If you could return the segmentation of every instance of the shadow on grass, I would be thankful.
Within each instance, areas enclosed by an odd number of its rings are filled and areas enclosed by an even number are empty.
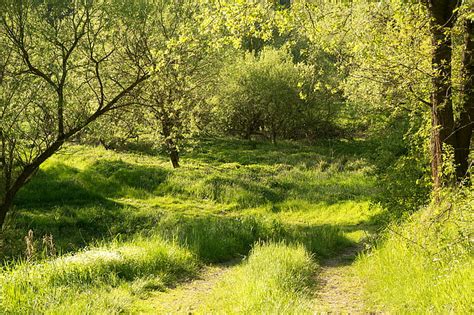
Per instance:
[[[240,255],[246,255],[255,242],[272,240],[304,244],[310,251],[321,257],[328,257],[354,243],[343,234],[345,227],[334,225],[292,225],[269,218],[250,216],[188,215],[169,212],[150,211],[137,214],[135,209],[110,200],[109,198],[143,198],[156,196],[162,186],[172,186],[176,183],[169,182],[170,169],[133,164],[120,160],[98,160],[84,171],[64,164],[57,164],[39,172],[37,176],[22,190],[15,203],[14,221],[5,232],[6,248],[2,253],[7,258],[21,255],[25,248],[23,237],[30,229],[34,230],[39,246],[43,235],[52,234],[59,250],[63,252],[73,251],[86,246],[98,240],[110,240],[119,235],[132,235],[139,232],[156,232],[191,249],[202,259],[209,262],[222,262]],[[358,181],[345,183],[326,183],[306,185],[306,179],[285,182],[277,177],[273,180],[264,169],[256,178],[254,168],[241,173],[242,168],[234,173],[209,174],[207,169],[203,170],[204,177],[200,183],[200,192],[170,192],[165,190],[161,192],[183,198],[193,197],[221,202],[236,202],[241,208],[281,202],[291,197],[290,192],[310,201],[338,202],[349,199],[368,198],[364,191],[371,187],[362,187]],[[302,159],[310,161],[317,150],[291,143],[275,146],[265,143],[263,149],[253,149],[253,144],[239,141],[225,141],[212,140],[210,148],[214,152],[189,153],[190,157],[204,160],[221,154],[223,159],[244,163],[248,153],[241,146],[249,145],[248,152],[259,151],[247,157],[254,163],[273,164],[286,162],[300,165]],[[189,173],[189,180],[177,183],[183,191],[189,183],[198,183],[193,173]],[[184,175],[180,170],[172,174],[176,178]]]
[[[166,178],[168,172],[160,168],[141,166],[118,161],[96,161],[89,169],[84,171],[61,164],[57,164],[44,170],[40,170],[33,180],[21,190],[15,201],[14,209],[7,218],[6,227],[3,232],[3,246],[0,257],[6,259],[24,255],[25,245],[24,237],[30,229],[34,231],[38,251],[42,250],[42,237],[49,234],[53,236],[56,248],[60,252],[74,251],[99,240],[110,240],[120,234],[133,234],[139,231],[145,224],[134,216],[135,209],[109,199],[109,198],[127,196],[142,197],[151,192]],[[150,220],[148,227],[154,222]]]
[[[60,163],[44,170],[40,170],[33,180],[20,191],[15,201],[16,205],[20,207],[37,207],[43,205],[76,205],[101,204],[110,202],[107,198],[121,197],[131,194],[135,197],[153,192],[159,185],[165,181],[168,174],[168,170],[161,168],[132,164],[119,160],[99,160],[87,169],[83,171]]]
[[[367,152],[373,152],[374,144],[368,141],[358,140],[352,140],[348,141],[340,140],[332,140],[322,141],[315,144],[302,144],[297,142],[285,141],[279,142],[276,146],[267,141],[254,141],[234,139],[224,139],[214,138],[200,140],[192,151],[184,154],[183,157],[211,164],[230,163],[238,163],[243,165],[254,164],[264,164],[269,165],[280,164],[297,165],[303,163],[311,164],[323,161],[328,163],[332,163],[337,160],[343,164],[353,160],[362,159],[366,159],[368,156]]]

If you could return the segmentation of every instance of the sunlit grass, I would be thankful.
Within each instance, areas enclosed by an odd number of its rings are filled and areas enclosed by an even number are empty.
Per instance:
[[[400,226],[392,224],[386,236],[373,251],[369,252],[361,258],[357,265],[357,269],[365,284],[367,300],[372,309],[379,309],[398,314],[473,314],[474,274],[473,275],[474,260],[472,254],[472,230],[474,200],[471,188],[464,193],[458,193],[456,197],[438,206],[432,206],[421,210]]]
[[[131,312],[137,298],[145,297],[149,290],[164,290],[184,277],[192,277],[200,264],[221,262],[248,255],[253,245],[264,242],[288,245],[257,246],[253,253],[250,261],[244,266],[269,264],[282,272],[282,278],[303,274],[307,278],[309,265],[298,270],[311,254],[316,260],[333,255],[365,237],[375,227],[371,218],[381,213],[380,209],[370,204],[371,196],[376,193],[376,186],[370,174],[370,167],[362,158],[340,143],[331,148],[286,142],[278,145],[227,140],[204,141],[192,151],[183,155],[181,169],[172,169],[166,157],[145,153],[116,152],[97,147],[69,145],[45,164],[35,178],[18,196],[14,212],[4,232],[4,258],[23,257],[25,246],[23,238],[31,228],[34,232],[33,245],[37,250],[32,262],[12,264],[2,273],[2,308],[13,313],[32,312],[61,313],[70,308],[80,313]],[[276,287],[273,301],[268,297],[272,310],[301,310],[290,300],[303,298],[296,287],[307,287],[307,282],[294,285],[296,290]],[[53,235],[55,245],[61,256],[55,259],[46,258],[41,240],[43,235]],[[270,262],[268,247],[281,252],[281,260],[294,255],[296,267],[288,274],[286,270],[287,263]],[[269,274],[267,280],[273,283],[281,275]],[[255,304],[248,309],[265,309]],[[266,252],[262,257],[256,252]]]
[[[162,289],[182,278],[196,273],[198,266],[198,261],[189,251],[167,242],[158,237],[137,238],[132,241],[126,242],[114,242],[103,246],[40,262],[21,262],[4,268],[0,280],[1,311],[8,313],[33,313],[54,312],[58,309],[63,309],[64,305],[74,303],[74,311],[80,312],[82,306],[84,311],[107,310],[108,300],[98,296],[96,300],[87,300],[95,294],[107,293],[112,290],[124,289],[132,283],[142,283],[146,280],[153,281],[153,289]],[[75,300],[85,302],[85,305],[76,304]],[[133,295],[133,287],[130,287],[128,295]]]
[[[207,314],[211,313],[234,314],[295,314],[310,313],[310,290],[317,267],[310,254],[301,246],[288,246],[281,244],[258,244],[253,248],[247,261],[226,275],[216,286],[203,303],[198,313]]]

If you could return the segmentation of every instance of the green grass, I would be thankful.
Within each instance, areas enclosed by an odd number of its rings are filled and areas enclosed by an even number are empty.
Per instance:
[[[164,241],[158,237],[142,238],[138,237],[132,241],[126,242],[115,242],[99,247],[79,252],[73,255],[67,255],[37,263],[25,262],[20,262],[4,268],[0,278],[1,306],[3,312],[21,314],[30,313],[59,312],[74,304],[74,311],[78,313],[107,311],[114,302],[100,296],[113,290],[118,291],[128,291],[128,296],[133,296],[137,292],[148,289],[161,290],[178,280],[196,273],[198,266],[198,261],[189,251]],[[116,305],[110,312],[119,311],[125,306]],[[76,304],[76,299],[86,304]],[[91,300],[91,295],[97,297]]]
[[[46,163],[37,176],[19,195],[6,234],[3,254],[7,259],[23,254],[24,242],[18,235],[25,235],[31,228],[40,239],[45,234],[52,234],[60,251],[64,253],[77,250],[98,240],[112,240],[118,235],[125,237],[148,230],[173,230],[181,242],[187,242],[210,261],[217,261],[247,252],[257,239],[299,238],[296,234],[332,236],[316,245],[314,240],[311,248],[319,255],[329,255],[364,235],[364,231],[371,229],[369,218],[381,211],[369,206],[371,196],[376,192],[374,180],[368,174],[370,167],[360,156],[347,154],[344,144],[338,144],[340,153],[325,146],[305,146],[300,144],[284,143],[277,146],[264,143],[250,143],[241,141],[204,142],[193,151],[183,156],[183,168],[172,170],[166,157],[134,153],[121,153],[83,146],[69,146]],[[214,246],[214,248],[229,248],[226,253],[208,254],[213,251],[203,248],[198,238],[212,238],[218,240],[224,230],[241,231],[241,235],[228,234],[234,246]],[[196,234],[203,226],[211,226],[205,237]]]
[[[258,244],[253,248],[247,261],[226,275],[216,286],[203,303],[201,308],[197,313],[207,314],[211,313],[232,314],[294,314],[311,313],[311,298],[310,289],[312,285],[317,267],[310,254],[301,246],[288,246],[282,243],[275,244]]]
[[[421,210],[399,226],[392,224],[387,232],[385,239],[381,240],[374,250],[363,256],[357,263],[357,270],[365,284],[367,301],[372,305],[372,309],[380,309],[398,314],[473,314],[474,278],[473,269],[474,265],[472,241],[473,229],[472,229],[474,202],[472,189],[462,192],[449,192],[447,200],[439,206],[431,206]]]
[[[192,277],[200,264],[221,262],[248,255],[254,244],[262,242],[287,244],[288,250],[299,257],[313,255],[317,259],[331,256],[359,241],[376,228],[381,209],[369,203],[377,190],[370,165],[360,152],[364,142],[353,143],[335,142],[312,146],[284,141],[276,146],[266,143],[231,140],[204,140],[182,157],[182,168],[173,170],[165,157],[144,152],[115,152],[96,147],[69,145],[45,163],[35,178],[19,194],[5,230],[2,253],[4,261],[21,260],[25,251],[24,237],[31,228],[35,236],[32,242],[37,252],[30,263],[8,263],[2,275],[1,308],[13,313],[35,312],[60,313],[70,308],[82,312],[132,312],[134,303],[149,290],[164,290],[184,277]],[[42,237],[51,234],[60,257],[54,259],[46,257]],[[84,259],[80,257],[95,256],[94,251],[109,253],[120,260]],[[146,257],[127,257],[142,248]],[[154,265],[155,258],[164,263]],[[64,269],[52,270],[58,264]],[[152,250],[153,244],[157,246],[157,252]]]

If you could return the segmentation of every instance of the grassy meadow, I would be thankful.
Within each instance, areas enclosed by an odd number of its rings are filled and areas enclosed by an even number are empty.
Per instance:
[[[197,278],[204,268],[232,261],[237,262],[200,301],[195,313],[266,313],[312,313],[319,270],[322,262],[364,242],[368,248],[354,263],[354,271],[360,279],[367,310],[384,310],[395,313],[456,313],[472,311],[472,256],[469,243],[472,197],[469,190],[451,201],[453,217],[435,224],[425,233],[426,222],[443,211],[429,207],[399,224],[391,223],[383,233],[385,211],[372,201],[380,192],[371,162],[369,143],[362,141],[341,141],[309,145],[291,142],[271,143],[224,139],[198,141],[182,158],[182,167],[173,169],[166,157],[150,150],[117,152],[98,147],[70,144],[47,162],[17,198],[14,211],[3,233],[3,269],[0,275],[0,306],[3,313],[12,314],[85,314],[160,313],[160,303],[155,298],[157,293],[171,290]]]
[[[312,146],[287,142],[275,146],[268,143],[231,140],[208,140],[201,142],[183,156],[181,168],[173,170],[164,156],[151,152],[124,153],[106,150],[100,147],[69,145],[45,164],[35,178],[17,197],[13,218],[4,232],[3,258],[15,261],[5,265],[1,281],[1,306],[10,313],[38,312],[57,313],[72,306],[78,312],[133,312],[136,303],[147,296],[147,291],[163,290],[195,276],[201,266],[250,256],[249,261],[228,277],[239,279],[250,270],[256,270],[268,263],[275,264],[275,273],[263,276],[264,281],[274,282],[276,291],[259,302],[286,296],[288,302],[311,286],[308,275],[315,272],[317,262],[359,242],[376,228],[376,218],[382,210],[371,205],[370,200],[377,190],[370,166],[353,148],[364,144],[335,142],[330,145]],[[272,304],[271,310],[299,311],[300,304]],[[244,301],[261,275],[255,274],[239,296]],[[240,309],[261,310],[262,305],[250,304]],[[202,306],[212,305],[218,293]],[[278,287],[294,278],[294,284]],[[25,239],[16,236],[27,236],[30,229],[34,233]],[[236,305],[229,305],[229,310],[235,310]],[[274,250],[281,254],[273,257]],[[297,267],[309,263],[304,269]],[[225,290],[226,282],[220,286]]]

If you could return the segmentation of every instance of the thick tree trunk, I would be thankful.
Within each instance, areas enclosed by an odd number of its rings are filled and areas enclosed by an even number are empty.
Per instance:
[[[453,134],[454,130],[454,118],[452,102],[451,61],[452,53],[451,30],[456,18],[455,9],[457,5],[456,1],[444,0],[428,0],[427,7],[431,17],[431,23],[430,27],[431,31],[433,48],[432,57],[432,64],[434,75],[432,81],[433,86],[432,97],[432,127],[431,144],[432,164],[431,164],[434,187],[436,190],[448,182],[442,173],[443,159],[446,144],[456,147],[456,138]]]
[[[466,19],[464,22],[464,46],[462,62],[462,78],[463,82],[462,91],[462,105],[459,119],[456,123],[456,129],[455,133],[456,137],[455,160],[456,166],[456,176],[458,181],[460,182],[466,179],[468,175],[469,161],[469,156],[474,124],[474,20]]]

